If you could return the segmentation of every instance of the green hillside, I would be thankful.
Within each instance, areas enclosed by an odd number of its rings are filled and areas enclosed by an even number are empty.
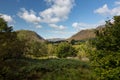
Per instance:
[[[32,41],[43,42],[46,40],[44,39],[39,35],[35,32],[34,31],[24,30],[20,30],[15,32],[17,32],[18,39],[19,37],[20,40],[24,40],[23,39],[28,41]]]

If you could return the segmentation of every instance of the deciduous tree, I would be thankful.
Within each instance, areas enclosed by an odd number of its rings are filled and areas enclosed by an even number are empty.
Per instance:
[[[119,36],[120,32],[120,16],[115,16],[114,18],[114,22],[109,21],[111,20],[106,21],[105,27],[100,29],[96,31],[96,35],[95,44],[96,50],[93,52],[91,52],[91,57],[92,65],[94,68],[98,77],[98,79],[103,80],[119,80],[120,78],[120,34]]]

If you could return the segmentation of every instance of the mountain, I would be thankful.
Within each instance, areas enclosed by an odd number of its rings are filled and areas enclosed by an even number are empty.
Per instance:
[[[75,40],[84,40],[88,39],[95,38],[95,35],[94,30],[96,29],[89,29],[85,30],[82,30],[74,35],[68,39],[66,40],[70,41],[74,39]]]
[[[52,42],[64,41],[66,39],[62,38],[50,38],[52,39],[47,39],[47,41]]]
[[[19,38],[20,39],[24,39],[28,41],[33,41],[44,42],[46,40],[43,38],[35,32],[34,31],[24,30],[20,30],[15,32],[17,32],[18,39]]]

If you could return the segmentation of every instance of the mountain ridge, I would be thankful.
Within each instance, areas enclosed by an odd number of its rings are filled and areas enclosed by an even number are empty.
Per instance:
[[[67,41],[76,40],[84,40],[88,39],[95,38],[95,32],[94,34],[95,29],[85,29],[87,30],[82,30],[75,34],[66,40],[69,40]]]
[[[44,42],[45,40],[45,39],[36,33],[36,32],[28,30],[18,30],[17,32],[16,30],[18,38],[20,39],[24,39],[29,41],[33,41]]]

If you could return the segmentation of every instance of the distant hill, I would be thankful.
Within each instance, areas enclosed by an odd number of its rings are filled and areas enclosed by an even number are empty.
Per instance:
[[[39,35],[35,32],[34,31],[24,30],[20,30],[15,32],[17,32],[18,39],[19,38],[20,39],[24,39],[29,41],[33,41],[44,42],[46,40],[44,39]]]
[[[74,39],[75,40],[84,40],[88,39],[95,38],[95,35],[94,30],[96,29],[89,29],[85,30],[82,30],[74,35],[68,39],[66,40],[70,41]]]
[[[52,39],[47,39],[48,42],[53,42],[64,41],[66,39],[62,38],[50,38]]]

